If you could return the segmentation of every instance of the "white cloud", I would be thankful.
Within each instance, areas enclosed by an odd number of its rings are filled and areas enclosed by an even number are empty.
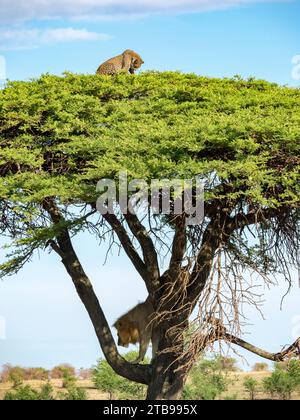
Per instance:
[[[73,42],[88,41],[103,41],[112,38],[108,35],[89,31],[85,29],[75,29],[71,27],[67,28],[62,28],[41,30],[37,29],[0,29],[0,50],[5,51],[10,50],[33,49],[46,44],[50,45],[52,44]]]
[[[199,12],[203,11],[223,9],[241,5],[265,2],[275,2],[281,0],[0,0],[0,23],[14,23],[22,21],[27,21],[35,19],[55,19],[59,18],[74,19],[105,19],[120,18],[142,16],[152,14],[168,12]]]

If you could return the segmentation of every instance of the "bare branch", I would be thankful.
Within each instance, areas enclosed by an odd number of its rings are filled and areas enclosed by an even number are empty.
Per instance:
[[[228,343],[240,346],[241,347],[261,357],[275,362],[284,361],[285,359],[293,357],[299,355],[300,343],[300,337],[290,346],[286,350],[276,353],[272,353],[268,352],[249,343],[239,338],[227,333],[225,333],[222,338]]]
[[[106,214],[102,216],[109,224],[117,235],[126,253],[136,269],[146,284],[147,289],[148,288],[147,281],[148,272],[145,264],[137,252],[124,227],[115,214]]]
[[[131,231],[136,238],[140,244],[142,249],[144,260],[146,266],[148,281],[148,289],[153,292],[157,291],[160,286],[159,280],[160,276],[159,264],[155,247],[151,238],[149,234],[146,229],[139,220],[137,216],[128,212],[128,214],[124,215],[126,221]]]

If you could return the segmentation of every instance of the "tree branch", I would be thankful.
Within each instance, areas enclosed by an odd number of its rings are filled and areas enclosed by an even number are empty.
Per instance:
[[[106,214],[102,216],[106,220],[117,235],[127,255],[140,275],[146,283],[146,287],[148,288],[147,281],[148,272],[145,264],[137,252],[124,227],[122,224],[114,214]]]
[[[53,249],[62,257],[62,261],[73,282],[78,294],[86,309],[92,322],[102,350],[108,362],[115,372],[128,379],[140,383],[149,384],[150,380],[150,367],[146,365],[133,365],[122,358],[119,354],[113,338],[107,321],[91,283],[80,262],[73,247],[71,239],[67,228],[63,226],[65,221],[53,199],[45,199],[43,203],[43,207],[48,213],[56,227],[60,227],[60,232],[57,236],[57,244]]]
[[[220,244],[222,239],[220,231],[219,220],[213,222],[211,221],[207,227],[203,235],[202,244],[195,263],[190,279],[189,284],[187,288],[187,295],[188,301],[193,307],[196,305],[197,301],[205,287],[207,281],[212,268],[213,261],[215,253],[218,248]]]
[[[290,346],[286,350],[276,353],[271,353],[257,347],[245,341],[226,332],[222,337],[225,341],[243,348],[263,358],[276,362],[284,361],[288,357],[294,356],[300,354],[300,337]]]
[[[159,289],[160,285],[159,281],[160,277],[160,273],[157,255],[153,242],[149,234],[146,229],[139,220],[137,216],[129,212],[124,215],[126,221],[131,231],[138,241],[142,249],[144,260],[146,266],[148,283],[147,287],[150,292],[155,293]]]
[[[173,239],[172,250],[169,268],[169,273],[171,277],[178,272],[182,265],[182,263],[186,250],[187,243],[186,228],[185,222],[185,218],[183,215],[178,217],[175,221],[176,225],[174,238]]]
[[[239,213],[227,221],[225,230],[228,237],[233,231],[237,229],[241,229],[247,226],[250,226],[270,219],[279,215],[279,213],[285,210],[285,207],[274,209],[271,208],[267,209],[254,209],[247,213]]]

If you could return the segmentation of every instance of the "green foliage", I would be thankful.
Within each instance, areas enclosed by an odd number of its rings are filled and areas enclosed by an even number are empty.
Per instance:
[[[55,399],[53,395],[53,390],[54,392],[52,385],[49,383],[51,382],[48,382],[42,386],[39,393],[39,399],[42,400],[53,400]]]
[[[10,370],[8,378],[11,383],[12,381],[13,387],[13,388],[17,388],[17,387],[21,386],[25,378],[25,373],[23,368],[16,366]]]
[[[24,385],[26,386],[20,386],[13,390],[7,392],[4,397],[4,400],[39,400],[39,395],[38,391],[33,390],[29,385]]]
[[[87,392],[83,389],[79,387],[72,386],[67,389],[67,392],[61,393],[59,393],[59,396],[61,400],[87,400]]]
[[[209,359],[211,360],[204,359],[200,360],[192,369],[188,379],[187,384],[184,388],[183,394],[183,398],[187,400],[215,400],[222,393],[227,389],[228,382],[225,375],[222,372],[220,368],[220,358],[216,357],[215,359]]]
[[[35,389],[29,385],[21,386],[14,388],[6,393],[3,400],[54,400],[58,399],[63,400],[87,400],[87,394],[85,390],[81,388],[73,386],[69,386],[65,392],[61,392],[55,395],[54,390],[51,384],[48,382],[38,390]]]
[[[299,389],[300,385],[300,362],[296,360],[292,360],[287,363],[280,363],[275,365],[275,370],[270,377],[264,379],[263,383],[265,391],[269,393],[272,398],[276,397],[285,400],[291,399],[292,393]]]
[[[270,394],[271,398],[276,397],[285,400],[291,399],[291,395],[293,390],[293,384],[287,372],[281,371],[274,371],[271,376],[263,380],[263,385],[266,392]]]
[[[117,398],[120,399],[144,399],[146,394],[146,386],[127,380],[116,374],[105,360],[100,360],[97,365],[93,368],[92,373],[92,379],[94,384],[96,388],[110,394],[110,398],[113,399]],[[137,352],[129,352],[125,357],[127,361],[134,361],[137,357]],[[148,363],[145,360],[144,363]]]
[[[76,386],[77,384],[77,379],[75,376],[75,370],[72,366],[68,365],[59,365],[52,370],[52,374],[55,377],[62,377],[62,387],[67,391],[59,393],[59,398],[63,400],[87,400],[87,394],[85,390],[81,388]]]
[[[298,386],[300,385],[300,361],[298,360],[290,360],[287,369],[287,371],[289,375],[292,379],[295,385]]]
[[[75,376],[71,374],[70,373],[68,369],[64,369],[63,374],[63,382],[62,384],[63,388],[71,388],[75,387],[77,380]]]
[[[53,395],[53,388],[50,383],[46,383],[46,384],[42,386],[40,390],[36,390],[31,387],[32,386],[27,385],[23,386],[19,386],[16,388],[6,393],[4,399],[7,400],[53,400],[55,399]]]
[[[297,154],[299,150],[299,127],[300,93],[298,89],[285,88],[262,81],[222,80],[175,73],[145,73],[135,77],[121,75],[115,78],[67,74],[63,77],[44,75],[40,79],[27,82],[11,82],[6,89],[0,92],[0,139],[3,146],[0,153],[0,164],[12,171],[6,182],[1,185],[0,192],[2,197],[8,196],[15,201],[27,197],[28,202],[41,201],[45,196],[56,195],[67,200],[95,198],[94,182],[106,177],[113,177],[120,169],[127,169],[132,177],[146,179],[174,177],[174,162],[177,177],[192,177],[196,174],[210,174],[213,170],[222,178],[230,176],[243,186],[244,194],[266,204],[268,200],[263,194],[263,187],[274,185],[280,179],[288,188],[283,192],[285,200],[293,201],[296,197],[292,180],[297,174]],[[55,158],[47,168],[44,152],[55,154]],[[282,167],[277,171],[280,160],[289,156],[290,160],[288,167]],[[270,197],[270,203],[276,205],[275,197]],[[14,174],[15,164],[21,169]]]
[[[14,251],[8,254],[8,260],[0,266],[1,275],[16,273],[31,257],[34,251],[45,246],[58,233],[42,222],[40,205],[45,197],[56,197],[60,204],[80,204],[93,203],[97,200],[96,183],[103,178],[116,178],[120,170],[128,172],[129,178],[149,180],[160,178],[179,178],[190,179],[198,175],[207,183],[206,200],[225,197],[236,202],[239,209],[244,206],[277,208],[284,205],[292,209],[299,208],[300,102],[300,90],[280,86],[260,80],[235,78],[222,80],[170,72],[161,73],[149,72],[133,77],[122,75],[111,78],[97,76],[66,74],[62,77],[49,75],[27,82],[10,82],[5,89],[0,91],[0,195],[3,201],[3,224],[0,228],[9,230],[13,239]],[[273,268],[277,265],[261,251],[262,245],[255,247],[240,243],[231,245],[231,250],[242,260]],[[70,215],[68,222],[72,234],[85,227],[85,219],[76,220],[75,215]],[[218,188],[212,179],[218,180],[219,185],[225,184],[226,188]],[[272,229],[266,223],[263,229]]]
[[[255,379],[251,377],[246,377],[244,381],[244,387],[249,394],[251,400],[255,400],[256,394],[258,390],[258,381]]]

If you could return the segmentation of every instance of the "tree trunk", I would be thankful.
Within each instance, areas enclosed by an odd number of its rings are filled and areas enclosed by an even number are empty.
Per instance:
[[[182,357],[184,348],[184,335],[182,334],[186,329],[188,325],[188,318],[182,319],[182,315],[179,317],[173,317],[172,322],[169,320],[165,322],[159,327],[160,337],[158,351],[157,355],[152,363],[152,373],[150,382],[148,386],[147,400],[176,400],[181,399],[185,380],[187,374],[187,370],[185,366],[185,359]],[[177,331],[180,327],[181,332]]]
[[[176,359],[173,354],[163,354],[158,356],[155,360],[153,364],[152,371],[152,376],[147,392],[147,400],[177,400],[181,399],[185,378],[185,376],[182,371],[176,371],[177,368],[180,367],[180,363]]]

